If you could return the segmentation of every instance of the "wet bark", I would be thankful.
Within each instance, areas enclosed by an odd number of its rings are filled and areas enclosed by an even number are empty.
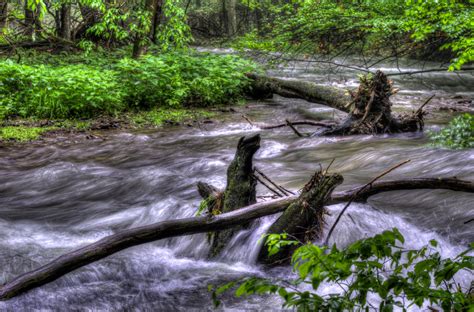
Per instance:
[[[397,91],[393,89],[392,83],[383,72],[379,71],[373,75],[369,75],[362,78],[358,90],[354,93],[331,87],[318,85],[312,82],[292,80],[287,80],[250,74],[247,76],[253,80],[251,90],[247,93],[252,97],[259,99],[266,98],[274,94],[289,98],[299,98],[311,102],[325,105],[347,113],[348,117],[340,124],[332,127],[317,135],[340,135],[373,134],[407,132],[423,130],[423,118],[424,114],[421,109],[411,115],[392,116],[390,97]]]
[[[310,242],[322,235],[324,220],[324,206],[330,197],[334,189],[343,182],[343,177],[338,174],[333,174],[327,175],[317,172],[303,189],[302,193],[283,213],[271,226],[266,234],[274,234],[287,233],[290,240],[297,240],[301,242]],[[271,266],[285,264],[289,263],[292,254],[296,246],[283,246],[278,253],[274,255],[269,255],[268,250],[265,246],[261,248],[258,258],[258,262]]]
[[[229,166],[227,172],[227,184],[223,194],[222,205],[222,213],[227,213],[252,204],[256,203],[256,180],[253,174],[253,156],[260,146],[260,137],[258,134],[250,137],[242,137],[239,141],[236,153],[233,160]],[[211,239],[211,246],[209,254],[211,258],[218,256],[225,247],[236,232],[247,226],[247,224],[243,224],[241,228],[231,229],[215,233]]]

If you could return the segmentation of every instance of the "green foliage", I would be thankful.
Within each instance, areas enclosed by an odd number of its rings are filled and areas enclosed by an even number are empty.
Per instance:
[[[412,33],[412,37],[417,41],[421,41],[434,36],[444,36],[446,42],[441,48],[450,50],[456,53],[456,57],[451,63],[450,70],[460,69],[462,65],[474,61],[474,11],[472,3],[462,3],[462,1],[440,0],[419,1],[409,0],[407,2],[408,7],[405,13],[405,28]]]
[[[23,117],[54,118],[77,117],[89,117],[99,113],[115,113],[123,108],[122,99],[123,95],[114,72],[105,70],[101,70],[83,65],[73,65],[56,67],[44,66],[35,66],[19,65],[8,61],[0,63],[0,93],[2,97],[0,101],[0,115],[6,116],[11,115],[17,115]]]
[[[202,110],[198,110],[194,109],[192,110],[180,108],[176,109],[172,109],[168,108],[167,109],[160,108],[147,111],[141,112],[132,116],[131,119],[135,125],[145,125],[160,126],[166,123],[179,123],[188,120],[200,118],[208,118],[213,116],[213,114],[209,112]]]
[[[12,116],[44,118],[59,118],[92,117],[101,114],[112,115],[122,111],[138,109],[173,108],[180,108],[185,105],[204,106],[234,103],[239,99],[249,82],[244,73],[255,70],[255,66],[250,62],[234,56],[219,56],[207,54],[168,53],[158,57],[147,56],[137,60],[127,59],[106,61],[102,58],[91,55],[88,65],[65,65],[69,58],[51,58],[47,61],[53,65],[24,65],[6,61],[0,62],[0,119]],[[174,116],[167,116],[161,111],[149,113],[149,118],[156,119],[154,123],[159,124],[166,119]],[[68,60],[81,62],[80,58],[73,56]],[[170,110],[167,115],[177,113]]]
[[[474,44],[473,29],[474,11],[472,1],[431,0],[427,1],[403,0],[339,1],[322,0],[318,1],[297,0],[287,1],[269,1],[263,0],[249,2],[250,9],[257,9],[267,11],[267,18],[264,29],[259,32],[264,38],[245,36],[236,43],[237,47],[242,48],[299,53],[337,53],[342,52],[358,54],[369,52],[373,54],[385,54],[397,51],[397,55],[426,49],[433,50],[437,49],[450,51],[456,55],[449,69],[460,69],[462,65],[474,61]]]
[[[192,56],[188,54],[171,53],[162,55],[158,57],[146,56],[138,60],[124,59],[117,66],[117,70],[120,74],[124,89],[127,95],[127,102],[138,107],[151,107],[159,105],[165,105],[169,107],[177,107],[183,104],[203,106],[232,103],[239,99],[242,92],[248,85],[248,80],[244,74],[255,69],[251,63],[239,58],[231,56],[217,56],[209,54],[201,54]]]
[[[53,129],[54,128],[46,127],[43,128],[35,127],[9,126],[10,127],[0,127],[0,140],[11,140],[23,142],[35,140],[39,138],[42,134]]]
[[[470,148],[474,148],[474,116],[468,113],[462,115],[455,118],[450,122],[448,126],[443,129],[438,133],[430,133],[430,137],[433,142],[434,146],[442,146],[455,149]]]
[[[321,247],[311,244],[302,245],[292,255],[292,265],[297,277],[292,280],[270,280],[254,277],[227,284],[217,288],[209,287],[213,292],[213,297],[218,305],[217,296],[236,287],[235,296],[277,294],[283,299],[285,308],[295,308],[299,311],[363,311],[376,308],[368,302],[368,296],[375,293],[381,302],[377,308],[381,311],[393,311],[395,307],[401,308],[405,311],[411,305],[422,307],[424,303],[439,306],[446,311],[467,311],[474,303],[468,290],[463,290],[453,279],[456,273],[463,270],[472,271],[474,267],[474,257],[470,256],[473,246],[453,259],[443,259],[437,250],[437,241],[431,241],[430,245],[417,250],[408,250],[403,248],[404,238],[396,228],[373,237],[357,241],[344,249]],[[267,238],[269,251],[273,251],[283,238],[284,245],[289,243],[284,236],[276,235]],[[318,291],[323,282],[340,288],[340,292],[322,295]],[[313,291],[306,290],[309,285]]]

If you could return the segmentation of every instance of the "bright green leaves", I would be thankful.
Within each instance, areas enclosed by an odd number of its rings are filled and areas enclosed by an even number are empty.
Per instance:
[[[265,240],[265,245],[267,246],[268,250],[268,256],[271,256],[276,254],[280,251],[282,247],[294,245],[298,245],[300,243],[299,242],[292,240],[288,240],[288,234],[284,233],[282,234],[269,234],[262,237],[262,240]]]
[[[455,149],[470,148],[474,148],[474,116],[468,113],[462,115],[455,118],[443,129],[437,133],[431,133],[429,134],[432,141],[435,146],[442,146]]]
[[[182,112],[169,110],[165,113],[156,108],[176,109],[185,106],[203,106],[228,104],[237,102],[243,94],[244,89],[248,87],[249,81],[244,73],[255,71],[253,63],[234,56],[221,56],[209,54],[169,53],[155,57],[149,56],[136,60],[131,59],[113,60],[96,59],[94,55],[88,56],[89,65],[66,65],[68,60],[75,62],[80,61],[71,56],[66,61],[62,60],[56,65],[22,65],[8,61],[0,62],[0,119],[16,115],[23,117],[54,118],[93,117],[99,114],[113,114],[129,109],[154,109],[146,119],[152,118],[152,124],[160,124],[167,118],[175,120],[181,117]]]
[[[117,68],[127,95],[127,102],[135,106],[148,108],[158,106],[178,107],[184,104],[196,106],[205,106],[232,103],[238,101],[249,82],[244,73],[254,70],[254,66],[249,62],[233,56],[219,56],[208,54],[200,54],[192,55],[184,53],[163,54],[159,57],[148,56],[139,60],[125,59],[120,62]]]
[[[310,244],[301,245],[292,255],[292,264],[297,277],[292,280],[268,280],[254,277],[224,285],[212,294],[217,302],[217,295],[236,287],[236,296],[244,296],[258,294],[278,294],[284,301],[284,307],[294,308],[304,311],[365,311],[373,305],[368,303],[368,294],[375,294],[380,300],[379,311],[393,311],[396,306],[405,310],[410,305],[423,306],[427,301],[432,306],[440,306],[446,311],[454,310],[459,311],[466,309],[474,304],[467,290],[454,283],[454,275],[462,270],[472,271],[474,267],[474,257],[468,255],[472,253],[472,247],[454,259],[442,259],[438,251],[436,241],[431,241],[430,245],[416,250],[407,250],[403,248],[404,238],[396,228],[363,240],[358,241],[344,249],[321,247]],[[289,241],[286,234],[273,234],[266,237],[267,245],[270,252],[277,252],[282,246],[300,243]],[[339,292],[321,296],[320,290],[322,283],[339,287]],[[313,291],[301,291],[301,284],[311,285]]]
[[[462,65],[474,61],[474,9],[473,4],[460,1],[442,0],[419,1],[407,0],[407,8],[405,11],[405,19],[404,28],[411,33],[411,35],[415,40],[420,41],[434,37],[446,43],[442,47],[442,49],[448,49],[454,52],[457,56],[452,61],[450,70],[456,70],[460,69]]]
[[[9,62],[2,62],[0,66],[0,93],[2,97],[0,101],[0,113],[5,117],[9,115],[18,115],[24,117],[53,118],[78,117],[89,117],[100,112],[115,113],[123,108],[123,94],[120,88],[114,72],[106,70],[100,70],[88,66],[80,65],[58,66],[60,67],[19,65]]]

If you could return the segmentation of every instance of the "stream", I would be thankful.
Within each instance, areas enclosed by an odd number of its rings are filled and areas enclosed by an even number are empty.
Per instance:
[[[261,130],[248,124],[238,113],[225,113],[212,124],[203,124],[199,127],[166,127],[162,129],[132,132],[117,131],[108,134],[106,140],[88,140],[77,143],[60,142],[17,146],[0,146],[0,284],[50,261],[63,254],[121,230],[166,220],[194,216],[200,201],[195,185],[200,179],[221,188],[225,187],[226,169],[233,157],[238,139],[242,136],[259,132],[262,136],[261,148],[256,154],[254,164],[267,175],[286,188],[298,191],[321,165],[326,167],[335,158],[332,170],[342,173],[345,180],[338,191],[366,183],[385,170],[407,159],[411,159],[410,163],[391,173],[386,179],[422,177],[456,177],[470,180],[474,179],[474,149],[455,151],[431,147],[425,133],[372,136],[297,138],[289,129]],[[270,216],[255,222],[251,229],[239,233],[224,251],[221,258],[211,261],[205,260],[208,249],[206,234],[169,239],[134,247],[77,270],[51,283],[5,302],[0,302],[0,311],[100,311],[123,310],[166,311],[213,311],[211,297],[206,285],[217,285],[246,276],[288,276],[291,268],[282,268],[266,271],[254,263],[259,249],[258,240],[277,216]],[[371,198],[367,204],[352,204],[334,232],[330,242],[342,247],[356,240],[397,227],[405,237],[407,248],[418,248],[425,245],[432,239],[438,240],[443,257],[454,257],[474,241],[473,223],[463,224],[474,217],[474,194],[439,190],[384,192]],[[397,77],[395,83],[401,90],[393,99],[395,111],[413,111],[434,91],[440,97],[451,98],[458,96],[474,98],[474,74],[434,72],[418,77]],[[340,118],[340,114],[327,107],[296,100],[277,97],[263,102],[251,102],[235,108],[257,122],[272,124],[283,120]],[[332,74],[304,63],[292,63],[271,72],[282,77],[299,78],[332,85],[351,88],[357,85],[356,72],[345,69]],[[270,296],[262,297],[236,298],[226,295],[221,309],[228,311],[273,311],[281,309],[281,299]],[[451,112],[441,111],[428,118],[427,130],[437,130],[453,117]],[[344,205],[330,205],[327,222],[330,226]],[[456,281],[465,285],[474,279],[470,273],[460,273]],[[398,68],[393,64],[379,65],[387,72],[395,72]],[[323,285],[321,292],[326,293],[337,291],[332,285]],[[258,185],[258,195],[268,195],[268,191]],[[299,127],[304,133],[315,129]],[[416,70],[401,63],[405,70]]]

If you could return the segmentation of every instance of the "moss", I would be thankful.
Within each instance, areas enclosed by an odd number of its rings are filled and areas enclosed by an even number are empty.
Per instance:
[[[50,127],[37,127],[15,126],[9,126],[0,128],[0,140],[11,140],[15,141],[24,142],[36,140],[44,133],[52,130],[56,128]]]
[[[186,121],[212,117],[215,116],[215,113],[203,110],[179,109],[156,109],[151,111],[143,112],[132,115],[130,118],[133,124],[141,126],[151,125],[154,126],[161,126],[166,123],[180,123]]]

